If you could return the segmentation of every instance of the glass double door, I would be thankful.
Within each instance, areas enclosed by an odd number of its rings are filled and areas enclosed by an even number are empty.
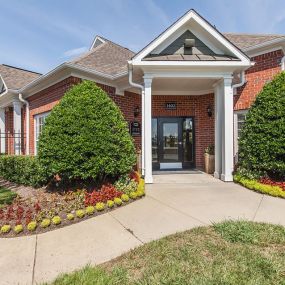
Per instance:
[[[153,165],[154,169],[178,169],[194,167],[194,139],[193,118],[170,117],[172,118],[153,118],[152,123],[152,143]]]

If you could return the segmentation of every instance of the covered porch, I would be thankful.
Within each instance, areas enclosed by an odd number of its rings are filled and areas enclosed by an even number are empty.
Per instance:
[[[191,167],[203,168],[204,149],[211,144],[215,144],[215,177],[225,181],[232,181],[233,161],[233,99],[232,76],[230,73],[209,72],[201,72],[197,73],[185,71],[181,72],[169,72],[145,73],[143,77],[144,81],[144,87],[142,101],[143,118],[142,122],[142,169],[146,183],[153,183],[153,171],[160,169],[182,169],[186,166]],[[191,151],[190,155],[192,163],[188,164],[185,162],[187,151],[185,150],[187,137],[187,131],[184,132],[183,125],[179,126],[180,121],[184,122],[184,129],[187,123],[191,125]],[[159,136],[163,141],[159,142]],[[172,139],[172,145],[168,140]],[[182,155],[179,154],[182,149]],[[155,132],[157,136],[155,139]]]

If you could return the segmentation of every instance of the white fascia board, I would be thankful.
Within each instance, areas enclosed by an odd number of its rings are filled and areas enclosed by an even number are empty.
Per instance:
[[[142,67],[147,66],[160,67],[158,66],[165,67],[171,67],[175,66],[180,67],[216,67],[226,66],[233,67],[237,67],[235,68],[242,67],[247,67],[251,66],[251,62],[235,61],[146,61],[136,62],[137,61],[133,62],[133,66],[137,66]]]
[[[285,45],[283,46],[279,45],[277,46],[273,46],[272,45],[265,47],[261,48],[257,48],[257,49],[250,50],[246,52],[248,56],[252,57],[250,58],[257,56],[272,52],[276,51],[281,50],[285,53]]]
[[[154,72],[148,72],[144,74],[144,77],[149,78],[190,78],[209,79],[231,78],[232,78],[232,73],[230,72],[225,72],[197,71],[158,71]]]
[[[242,52],[223,36],[200,16],[199,16],[195,11],[191,10],[170,27],[156,39],[136,55],[134,57],[132,60],[133,64],[138,63],[153,50],[179,29],[181,27],[191,19],[195,20],[198,24],[213,36],[218,41],[223,45],[235,55],[245,64],[250,65],[250,59]]]
[[[97,71],[81,66],[70,63],[63,63],[52,70],[36,79],[30,83],[19,90],[20,93],[26,93],[32,88],[59,72],[64,71],[62,70],[67,69],[81,71],[86,72],[96,76],[104,78],[108,80],[115,80],[125,76],[129,73],[127,72],[123,72],[114,76]]]
[[[270,47],[276,44],[281,44],[285,45],[285,38],[277,38],[279,39],[275,39],[271,41],[267,41],[267,42],[256,45],[243,49],[243,51],[247,53],[247,52],[254,51],[261,48],[267,48],[265,47],[272,48]]]

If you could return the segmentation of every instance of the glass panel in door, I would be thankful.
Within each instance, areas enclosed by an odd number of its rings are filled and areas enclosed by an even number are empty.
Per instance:
[[[162,123],[163,127],[162,148],[162,161],[165,162],[175,162],[179,161],[178,140],[179,125],[175,122],[171,123]]]

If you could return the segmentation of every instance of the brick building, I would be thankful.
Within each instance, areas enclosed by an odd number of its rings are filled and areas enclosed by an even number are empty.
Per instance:
[[[0,149],[2,153],[36,155],[38,139],[46,118],[54,107],[69,88],[85,79],[94,81],[109,95],[120,108],[129,124],[136,146],[142,153],[142,167],[147,182],[152,183],[152,169],[163,169],[204,168],[204,149],[210,145],[215,145],[215,177],[231,182],[234,162],[238,149],[238,136],[247,112],[255,98],[265,84],[284,68],[285,35],[222,34],[195,11],[190,10],[137,54],[98,35],[88,52],[73,60],[62,64],[44,75],[6,65],[0,65],[0,128],[1,136]]]

